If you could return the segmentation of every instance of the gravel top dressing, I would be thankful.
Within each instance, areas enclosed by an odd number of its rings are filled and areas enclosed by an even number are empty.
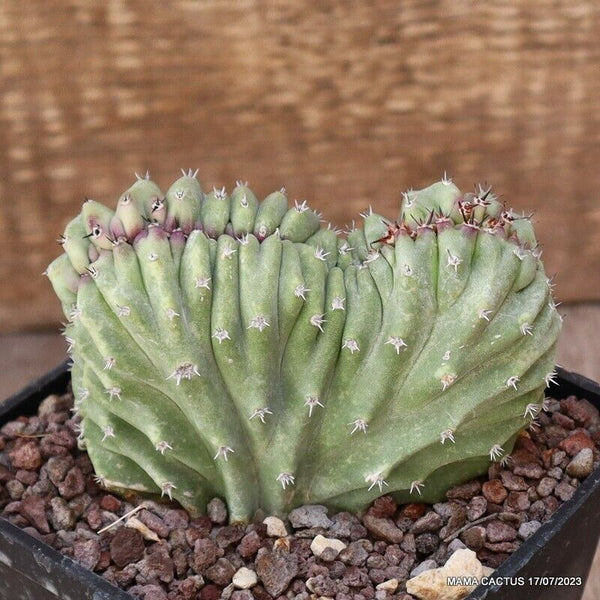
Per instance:
[[[72,416],[73,395],[50,396],[40,404],[38,415],[10,421],[0,431],[0,516],[142,600],[187,600],[227,598],[234,600],[282,598],[303,599],[324,597],[339,600],[386,599],[409,600],[414,597],[406,592],[407,580],[426,570],[442,566],[455,551],[466,547],[474,551],[484,567],[496,568],[548,519],[600,462],[600,412],[588,402],[573,397],[545,402],[547,411],[538,416],[537,424],[519,436],[509,462],[492,464],[485,475],[448,491],[446,501],[432,505],[415,503],[399,506],[390,496],[379,497],[363,515],[329,512],[322,506],[303,506],[292,511],[286,520],[259,513],[250,525],[228,525],[227,507],[219,498],[210,502],[208,515],[193,519],[177,505],[133,498],[126,501],[107,492],[99,486],[87,454],[76,446],[78,418]]]

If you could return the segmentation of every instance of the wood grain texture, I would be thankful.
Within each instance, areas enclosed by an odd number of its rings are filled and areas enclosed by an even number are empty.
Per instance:
[[[59,250],[52,243],[86,195],[110,203],[131,183],[133,171],[149,170],[160,185],[167,186],[183,167],[199,166],[205,184],[231,187],[236,179],[247,179],[261,196],[285,184],[292,199],[306,199],[341,226],[369,204],[391,217],[396,215],[401,190],[427,184],[447,169],[461,187],[469,189],[476,181],[491,181],[508,202],[520,210],[535,210],[549,273],[559,272],[557,295],[564,300],[600,298],[600,76],[600,4],[595,0],[400,1],[310,0],[174,0],[165,3],[125,0],[95,3],[84,0],[3,0],[0,4],[0,276],[0,330],[8,331],[54,323],[60,318],[58,303],[40,273]]]

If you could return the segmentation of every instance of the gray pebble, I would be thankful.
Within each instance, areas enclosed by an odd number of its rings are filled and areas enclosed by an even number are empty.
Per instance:
[[[209,502],[207,506],[207,515],[213,523],[220,524],[224,524],[227,519],[227,515],[228,515],[226,506],[222,499],[216,497]]]
[[[575,491],[575,487],[574,487],[567,481],[562,481],[554,488],[554,495],[561,500],[566,502],[572,497]]]
[[[362,540],[352,542],[339,553],[339,560],[348,565],[355,566],[359,566],[365,563],[369,554],[369,552]]]
[[[51,511],[49,517],[53,527],[56,531],[61,530],[71,530],[75,527],[76,517],[75,512],[71,509],[63,498],[59,497],[53,497],[50,502]]]
[[[466,548],[465,544],[458,538],[456,538],[450,542],[448,546],[448,550],[450,554],[454,553],[457,550]]]
[[[518,537],[524,540],[528,539],[532,535],[538,530],[541,525],[539,521],[535,520],[531,520],[521,524],[518,531]]]
[[[328,528],[334,523],[327,517],[327,507],[320,505],[306,505],[297,508],[291,511],[288,517],[289,521],[295,529],[304,528],[313,528],[317,527]]]
[[[425,555],[430,554],[437,550],[440,540],[438,536],[431,533],[424,533],[420,535],[415,537],[415,545],[418,552]]]
[[[487,509],[487,499],[483,496],[475,496],[470,500],[467,510],[467,517],[469,521],[473,521],[479,518],[484,515]]]
[[[553,491],[557,483],[556,479],[549,477],[543,477],[538,484],[536,490],[540,497],[545,497],[550,495]]]
[[[557,480],[561,479],[563,474],[563,470],[559,467],[552,467],[554,468],[548,470],[547,475]]]
[[[427,570],[434,569],[438,567],[436,561],[431,559],[427,559],[418,564],[410,573],[410,578],[412,578]]]

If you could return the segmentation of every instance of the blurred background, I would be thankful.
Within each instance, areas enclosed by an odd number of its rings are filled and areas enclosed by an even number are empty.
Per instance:
[[[248,180],[259,197],[285,185],[291,199],[307,200],[340,226],[370,204],[379,212],[395,217],[402,191],[427,185],[447,171],[461,188],[470,192],[476,183],[487,181],[518,211],[533,211],[548,273],[557,275],[556,293],[566,317],[558,361],[566,367],[600,380],[600,91],[600,3],[596,0],[507,0],[485,1],[361,0],[173,0],[169,2],[60,0],[1,0],[0,11],[0,398],[64,358],[65,348],[57,333],[61,317],[59,305],[42,271],[60,251],[54,241],[87,196],[111,204],[133,181],[134,171],[146,172],[165,190],[182,168],[199,167],[203,185],[232,188],[236,179]],[[600,585],[592,580],[587,598],[600,598]]]

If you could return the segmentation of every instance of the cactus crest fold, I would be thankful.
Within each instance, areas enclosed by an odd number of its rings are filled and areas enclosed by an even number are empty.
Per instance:
[[[205,192],[189,170],[164,193],[149,178],[140,178],[118,198],[115,211],[89,200],[60,238],[64,251],[46,270],[65,311],[76,408],[82,417],[81,436],[102,484],[117,492],[131,490],[175,499],[194,514],[204,511],[207,501],[218,494],[228,502],[232,521],[247,521],[259,507],[272,514],[283,514],[300,504],[319,503],[345,510],[360,510],[383,492],[400,500],[438,500],[449,487],[484,471],[491,460],[507,460],[516,436],[542,410],[544,387],[551,380],[560,322],[530,221],[506,209],[487,188],[464,194],[447,178],[424,189],[404,193],[397,222],[368,211],[362,227],[342,238],[334,228],[320,226],[320,216],[303,201],[289,206],[283,190],[259,200],[246,183],[239,182],[229,195],[224,188]]]

